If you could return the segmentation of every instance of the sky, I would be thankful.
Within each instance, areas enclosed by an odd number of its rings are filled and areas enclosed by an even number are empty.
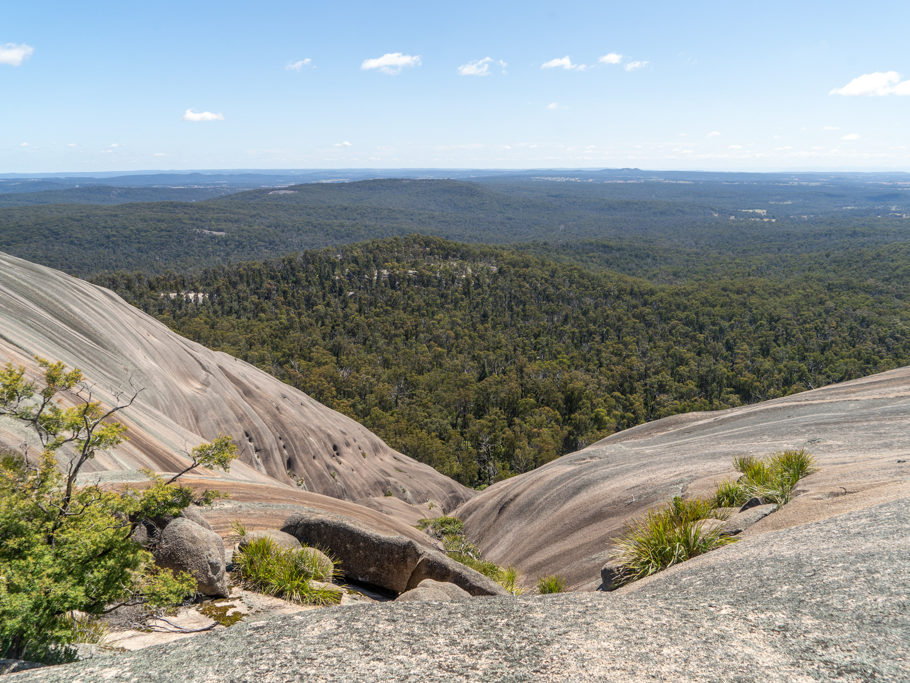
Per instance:
[[[794,170],[910,170],[910,52],[907,48],[909,2],[776,1],[523,2],[348,2],[195,0],[139,2],[9,0],[0,11],[0,173],[20,173],[196,169],[413,168],[622,168],[753,171]]]

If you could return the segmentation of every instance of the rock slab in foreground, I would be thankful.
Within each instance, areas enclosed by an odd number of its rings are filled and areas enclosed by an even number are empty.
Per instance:
[[[508,593],[498,583],[438,552],[422,548],[414,541],[403,536],[390,536],[378,533],[345,517],[311,509],[288,517],[281,531],[291,534],[303,544],[313,546],[326,551],[339,562],[341,572],[350,579],[371,584],[398,593],[402,593],[417,586],[422,580],[427,578],[456,584],[472,595],[502,595]]]
[[[471,594],[452,583],[437,581],[430,579],[424,579],[414,588],[402,593],[395,602],[424,601],[454,602],[472,599]]]
[[[739,512],[730,516],[724,523],[722,528],[722,532],[727,535],[737,535],[746,529],[778,509],[778,505],[772,503],[755,506]]]
[[[214,597],[228,597],[228,591],[225,573],[225,555],[223,541],[216,533],[200,526],[184,517],[178,517],[169,523],[162,532],[160,540],[154,552],[156,563],[160,566],[177,571],[189,571],[197,580],[197,592]]]
[[[576,593],[520,598],[495,598],[436,604],[397,602],[323,609],[249,623],[148,650],[13,675],[8,682],[37,681],[181,682],[230,681],[244,682],[374,680],[445,681],[477,680],[718,681],[910,681],[910,533],[910,502],[907,498],[811,524],[751,537],[702,556],[643,582],[639,589],[608,593]]]

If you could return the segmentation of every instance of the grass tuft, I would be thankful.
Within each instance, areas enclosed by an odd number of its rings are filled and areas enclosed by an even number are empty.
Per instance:
[[[270,538],[264,537],[251,541],[234,558],[237,576],[245,586],[253,590],[303,604],[322,605],[339,604],[341,595],[339,591],[310,585],[312,580],[323,581],[331,578],[334,573],[334,566],[327,572],[324,562],[312,548],[292,549],[281,548]]]
[[[539,594],[547,594],[560,593],[565,591],[565,580],[561,577],[557,575],[548,575],[550,576],[541,577],[537,583],[537,589]]]
[[[624,533],[616,541],[616,557],[623,566],[623,583],[627,583],[650,575],[726,544],[733,542],[732,538],[721,536],[719,529],[704,529],[700,519],[680,518],[673,503],[663,509],[648,512],[645,518],[631,522]]]

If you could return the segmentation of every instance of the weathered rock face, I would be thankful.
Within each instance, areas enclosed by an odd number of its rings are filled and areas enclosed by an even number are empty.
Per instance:
[[[401,594],[396,600],[397,602],[422,601],[456,602],[470,599],[471,595],[466,591],[453,583],[438,581],[431,579],[423,579],[417,586]]]
[[[506,594],[505,589],[481,574],[452,560],[438,551],[417,544],[414,540],[398,535],[392,536],[379,533],[342,516],[311,510],[293,515],[286,520],[281,530],[296,537],[302,544],[324,549],[338,560],[341,572],[350,579],[371,584],[398,593],[409,590],[426,578],[455,583],[472,595]]]
[[[910,592],[910,533],[910,497],[793,528],[748,537],[613,593],[573,593],[513,598],[496,597],[428,605],[403,601],[314,610],[267,620],[252,621],[162,646],[17,674],[12,681],[147,681],[151,683],[234,680],[267,683],[299,679],[303,675],[324,681],[361,680],[479,681],[498,680],[644,681],[657,679],[695,681],[910,681],[908,596]],[[767,519],[785,514],[787,506]]]
[[[798,495],[779,511],[754,524],[746,533],[761,533],[894,499],[910,479],[906,439],[910,429],[910,368],[904,368],[755,405],[726,410],[673,416],[621,432],[580,451],[560,458],[533,471],[494,484],[451,513],[463,519],[467,535],[492,562],[515,565],[525,576],[563,575],[572,589],[597,589],[599,571],[612,552],[612,540],[622,532],[627,522],[677,495],[688,497],[711,495],[717,482],[738,477],[731,464],[734,456],[764,456],[784,449],[805,448],[815,456],[819,470],[798,483]]]
[[[732,515],[724,522],[722,529],[724,534],[729,535],[737,535],[778,509],[778,504],[773,504],[758,505]]]
[[[0,365],[8,361],[31,368],[35,354],[82,369],[98,400],[112,405],[118,391],[130,396],[137,387],[142,389],[132,406],[117,415],[129,428],[130,440],[89,462],[85,471],[152,469],[159,472],[176,472],[187,466],[186,449],[226,433],[240,446],[242,461],[234,464],[230,475],[216,475],[222,479],[264,483],[279,482],[349,500],[392,493],[420,504],[431,499],[447,511],[467,499],[473,492],[439,473],[395,451],[362,426],[248,364],[186,340],[109,291],[50,269],[0,253]],[[4,434],[0,424],[0,443],[21,444],[23,434]]]
[[[191,572],[198,582],[197,592],[214,597],[227,597],[228,593],[225,571],[225,559],[224,546],[220,537],[212,531],[206,529],[183,517],[178,517],[168,524],[162,532],[154,552],[156,563],[160,566],[174,570]]]

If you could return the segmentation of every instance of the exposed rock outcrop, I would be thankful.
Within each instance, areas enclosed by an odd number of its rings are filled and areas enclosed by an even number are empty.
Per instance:
[[[269,683],[306,677],[313,680],[418,680],[422,681],[537,680],[645,681],[658,679],[695,681],[910,680],[909,611],[910,500],[905,498],[799,527],[751,536],[614,593],[575,593],[517,598],[498,597],[432,604],[406,601],[315,610],[264,620],[243,622],[231,628],[149,649],[12,675],[10,682],[133,681],[164,682],[236,680]]]
[[[130,440],[88,462],[84,472],[149,469],[159,472],[176,472],[187,466],[186,450],[223,433],[232,436],[242,453],[229,474],[215,476],[226,481],[277,482],[349,500],[392,493],[421,503],[431,499],[448,511],[472,495],[472,491],[428,467],[391,449],[367,429],[243,361],[207,349],[176,334],[109,291],[51,269],[0,253],[0,364],[10,362],[32,368],[35,354],[82,369],[97,399],[110,405],[142,388],[132,406],[117,415],[128,427]],[[0,424],[0,445],[18,446],[25,437],[24,432],[5,432]]]
[[[758,522],[742,533],[751,534],[795,525],[894,499],[910,486],[910,467],[905,463],[910,422],[910,368],[903,368],[750,406],[721,411],[678,415],[620,432],[581,451],[560,458],[536,470],[494,484],[452,513],[463,520],[468,535],[492,562],[515,565],[525,576],[563,575],[571,589],[597,589],[599,570],[612,552],[612,540],[622,532],[627,522],[677,495],[688,497],[711,495],[716,483],[739,476],[732,467],[733,456],[762,456],[789,448],[806,448],[816,457],[818,471],[799,482],[795,498],[780,510]]]
[[[420,545],[411,539],[400,535],[383,535],[348,518],[315,510],[309,510],[292,515],[286,521],[281,530],[294,536],[303,544],[325,549],[338,560],[341,570],[346,577],[356,581],[371,584],[396,593],[402,593],[414,587],[427,578],[454,583],[473,595],[494,595],[507,593],[500,585],[480,573],[452,560],[442,553]]]
[[[456,602],[470,599],[471,595],[467,591],[452,583],[439,581],[431,579],[424,579],[413,588],[401,594],[396,600],[397,602],[424,601]]]
[[[225,571],[225,554],[222,539],[212,531],[204,528],[186,518],[178,517],[165,527],[154,550],[155,561],[160,566],[174,570],[190,572],[197,580],[197,592],[207,596],[226,597],[228,593]]]

